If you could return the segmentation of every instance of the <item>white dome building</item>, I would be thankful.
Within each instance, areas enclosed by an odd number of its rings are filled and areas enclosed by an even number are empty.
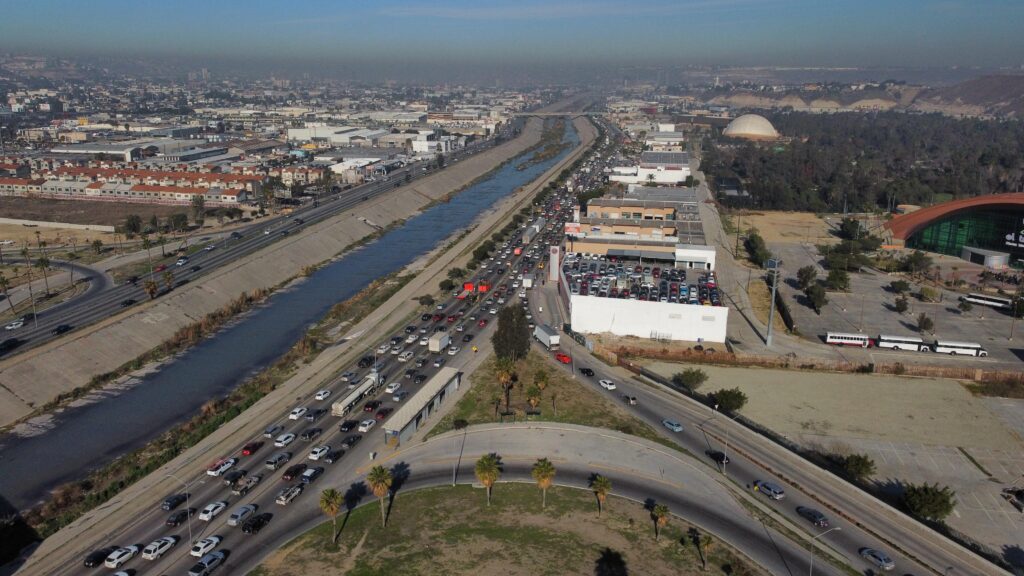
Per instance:
[[[760,115],[752,114],[746,114],[736,118],[730,122],[724,130],[723,135],[729,137],[753,140],[774,140],[779,138],[779,134],[768,120]]]

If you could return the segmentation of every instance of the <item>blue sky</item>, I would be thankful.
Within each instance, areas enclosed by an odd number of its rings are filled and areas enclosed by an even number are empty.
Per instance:
[[[109,0],[0,0],[0,51],[178,56],[187,58],[300,60],[312,58],[324,63],[423,62],[484,65],[666,63],[691,64],[829,66],[1016,66],[1024,63],[1024,0],[637,0],[519,0],[511,3],[488,0],[288,0],[174,0],[121,2]]]

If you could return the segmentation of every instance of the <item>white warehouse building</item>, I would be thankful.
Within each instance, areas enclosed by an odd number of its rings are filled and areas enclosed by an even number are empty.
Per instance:
[[[725,343],[729,308],[722,306],[707,306],[578,295],[571,295],[569,299],[572,330],[584,334],[608,333],[618,336],[632,336],[641,338],[680,341]]]

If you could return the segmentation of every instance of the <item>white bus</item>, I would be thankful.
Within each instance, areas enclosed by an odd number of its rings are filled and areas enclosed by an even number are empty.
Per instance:
[[[995,308],[1008,310],[1013,307],[1013,301],[1011,298],[974,293],[971,293],[965,296],[960,296],[959,300],[969,302],[973,304],[977,304]]]
[[[826,335],[826,343],[829,344],[844,346],[855,346],[864,348],[868,348],[874,344],[870,337],[864,334],[848,333],[828,332]]]
[[[920,352],[918,351],[930,352],[931,348],[922,338],[913,336],[899,336],[887,335],[881,334],[875,342],[876,347],[885,349],[909,351]]]
[[[944,341],[936,341],[933,350],[937,353],[943,353],[953,355],[961,355],[985,357],[989,354],[980,344],[966,342]]]

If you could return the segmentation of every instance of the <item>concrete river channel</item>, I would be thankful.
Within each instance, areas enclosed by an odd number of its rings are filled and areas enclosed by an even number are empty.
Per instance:
[[[526,152],[452,198],[449,202],[435,205],[376,240],[328,264],[294,287],[272,295],[268,302],[126,389],[92,403],[64,410],[54,416],[52,428],[33,436],[0,436],[0,497],[17,509],[29,508],[61,483],[85,477],[85,473],[143,445],[194,414],[208,399],[220,397],[271,363],[299,339],[306,329],[325,315],[333,305],[352,296],[379,277],[397,271],[429,251],[519,187],[535,179],[571,152],[571,145],[550,159],[516,170],[533,152]],[[568,121],[563,141],[575,146],[580,139]]]

